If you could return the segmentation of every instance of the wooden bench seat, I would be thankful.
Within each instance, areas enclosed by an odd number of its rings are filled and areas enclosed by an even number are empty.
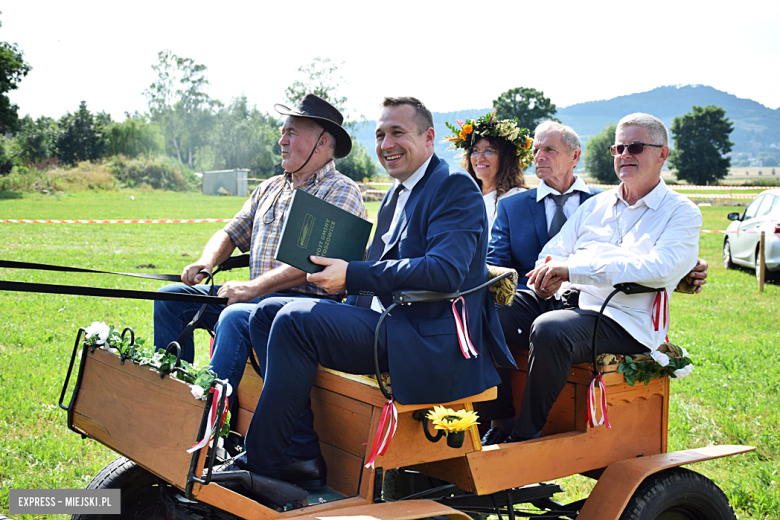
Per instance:
[[[341,468],[340,472],[329,472],[328,485],[346,496],[355,496],[361,486],[362,467],[365,462],[378,426],[383,407],[386,402],[375,379],[367,376],[353,375],[320,367],[311,393],[312,407],[315,418],[315,428],[320,438],[321,450],[329,466]],[[482,449],[476,425],[468,431],[462,448],[449,448],[444,439],[432,444],[424,435],[422,423],[413,418],[413,411],[430,409],[439,404],[449,408],[473,410],[472,402],[495,400],[497,392],[495,387],[480,394],[452,402],[416,405],[397,404],[398,422],[396,433],[385,455],[378,457],[375,463],[376,467],[393,468],[458,457]],[[244,436],[262,390],[262,381],[248,363],[238,390],[239,402],[239,416],[234,429]]]

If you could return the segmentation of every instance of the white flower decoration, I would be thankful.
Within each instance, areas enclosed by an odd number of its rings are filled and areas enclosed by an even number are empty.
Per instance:
[[[97,335],[98,339],[97,344],[105,344],[108,337],[109,331],[109,326],[106,325],[105,322],[100,322],[94,321],[90,326],[85,328],[87,338]]]
[[[682,368],[674,371],[674,374],[676,378],[682,378],[687,376],[691,374],[693,370],[693,365],[689,364]]]
[[[653,351],[650,355],[660,366],[664,367],[668,366],[669,362],[669,357],[667,354],[656,351]]]
[[[682,356],[684,357],[688,357],[689,355],[687,349],[684,347],[680,347],[682,352]]]
[[[197,399],[202,399],[204,394],[204,392],[203,388],[197,385],[192,385],[192,384],[188,386],[190,386],[192,395]]]

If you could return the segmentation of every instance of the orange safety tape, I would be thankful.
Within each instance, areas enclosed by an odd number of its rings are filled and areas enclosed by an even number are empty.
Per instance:
[[[136,219],[130,220],[126,219],[120,220],[57,220],[25,219],[0,219],[0,223],[33,223],[56,224],[149,224],[172,223],[224,223],[229,222],[233,219]]]

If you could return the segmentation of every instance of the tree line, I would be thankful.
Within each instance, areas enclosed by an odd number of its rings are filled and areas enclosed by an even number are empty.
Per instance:
[[[190,170],[197,171],[247,168],[257,177],[266,178],[283,172],[278,141],[281,121],[268,113],[260,111],[243,95],[226,104],[207,95],[207,67],[166,50],[160,52],[154,68],[157,77],[144,93],[148,103],[148,112],[128,114],[123,122],[116,122],[105,112],[92,113],[84,100],[76,111],[67,113],[58,119],[42,116],[36,119],[29,116],[18,118],[18,107],[9,104],[6,92],[14,88],[31,67],[23,61],[22,52],[2,47],[0,52],[14,53],[15,63],[4,59],[0,65],[8,86],[0,92],[0,97],[9,107],[4,113],[0,105],[0,122],[5,136],[0,147],[0,174],[9,173],[14,166],[41,166],[55,162],[72,165],[82,161],[94,161],[120,155],[126,158],[167,156],[174,159]],[[286,91],[286,101],[295,106],[307,92],[315,92],[343,111],[347,99],[336,94],[338,86],[335,65],[328,59],[317,58],[312,64],[298,69],[306,77],[293,83]],[[337,160],[337,169],[352,179],[360,181],[377,173],[378,165],[371,157],[365,147],[353,141],[353,150],[348,157]],[[356,120],[344,126],[354,130]]]
[[[18,118],[18,107],[10,103],[7,95],[32,70],[15,44],[0,42],[0,130],[0,175],[9,173],[14,166],[38,166],[56,162],[71,164],[117,156],[128,158],[165,156],[194,171],[248,168],[257,177],[266,178],[282,172],[278,138],[281,121],[269,113],[260,111],[243,95],[226,104],[207,95],[207,67],[166,50],[159,52],[157,61],[152,67],[157,77],[144,92],[149,112],[128,114],[123,122],[116,122],[105,112],[91,113],[84,100],[76,111],[67,113],[59,119],[44,116],[34,119],[29,116]],[[671,130],[674,146],[669,162],[676,170],[677,178],[696,184],[714,184],[727,175],[731,159],[722,156],[730,151],[733,144],[728,138],[734,127],[721,107],[693,107],[692,112],[675,118]],[[345,80],[338,72],[339,65],[326,58],[316,58],[311,64],[298,68],[300,76],[285,92],[286,101],[295,106],[308,91],[317,94],[345,113],[346,98],[338,94],[339,84]],[[521,126],[533,130],[538,123],[546,119],[556,120],[557,106],[539,90],[519,86],[502,93],[493,103],[498,119],[517,118]],[[615,127],[613,122],[588,140],[583,162],[590,176],[601,182],[612,184],[617,181],[608,147],[613,144]],[[337,161],[337,168],[350,178],[360,181],[377,173],[378,165],[366,149],[353,138],[353,149],[350,155]],[[344,125],[352,135],[366,118],[350,118],[348,113]]]

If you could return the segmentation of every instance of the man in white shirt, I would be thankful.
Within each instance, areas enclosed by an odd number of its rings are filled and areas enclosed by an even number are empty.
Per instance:
[[[618,125],[613,153],[616,173],[622,182],[619,187],[591,198],[584,202],[543,249],[534,269],[528,275],[528,290],[518,292],[514,302],[522,304],[517,311],[529,314],[526,319],[533,324],[526,333],[529,349],[529,370],[520,410],[508,441],[520,441],[539,436],[552,406],[566,382],[571,365],[589,361],[595,319],[602,304],[616,283],[633,282],[656,288],[664,288],[669,296],[678,283],[697,263],[698,237],[702,220],[699,210],[687,199],[668,189],[661,177],[661,169],[669,153],[667,130],[661,121],[646,114],[633,114],[623,118]],[[610,301],[600,327],[598,342],[600,351],[622,354],[645,353],[656,349],[663,341],[666,332],[663,327],[654,327],[652,317],[655,294],[625,295],[619,294]]]

